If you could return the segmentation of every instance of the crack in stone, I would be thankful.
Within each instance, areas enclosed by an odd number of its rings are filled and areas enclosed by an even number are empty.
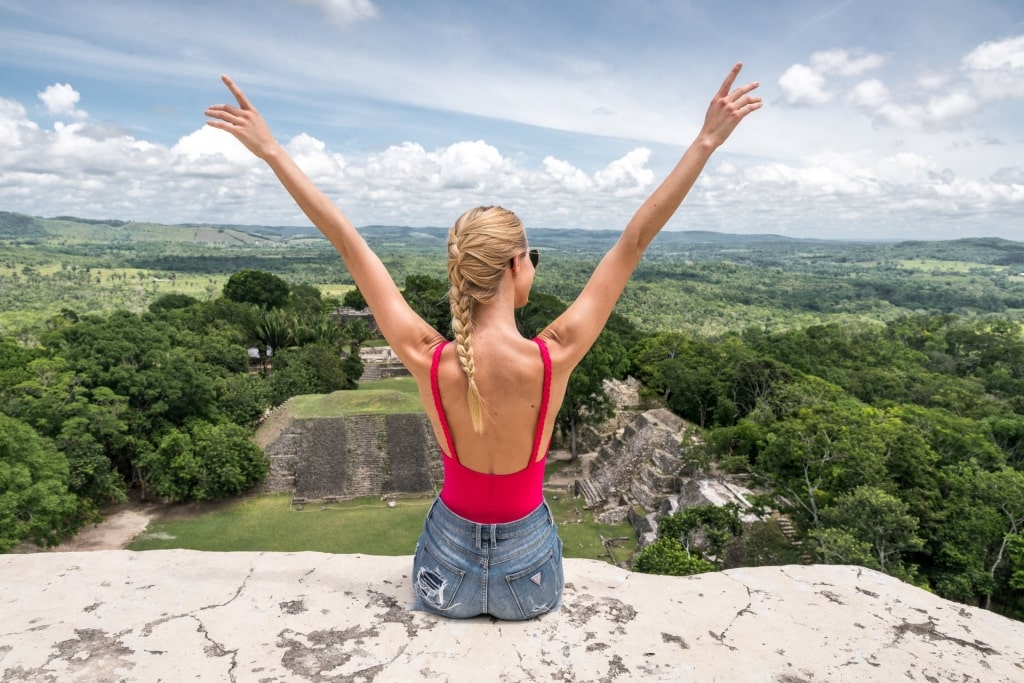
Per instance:
[[[146,637],[150,636],[155,628],[171,621],[178,619],[191,617],[196,618],[194,613],[219,608],[229,605],[239,597],[245,589],[255,570],[255,566],[250,566],[248,573],[241,583],[233,596],[221,603],[202,606],[191,612],[169,615],[145,624],[141,632],[142,637]]]
[[[198,624],[197,630],[210,645],[204,648],[204,653],[207,657],[216,658],[222,657],[230,655],[230,665],[227,672],[229,680],[235,682],[235,670],[237,667],[237,661],[238,649],[230,650],[226,648],[220,643],[214,640],[210,635],[201,619],[193,615],[190,615]]]
[[[752,609],[753,600],[752,597],[754,593],[750,587],[730,576],[729,578],[737,582],[746,590],[748,598],[748,603],[744,607],[737,611],[726,628],[719,633],[709,630],[708,632],[715,641],[727,647],[732,651],[736,651],[738,648],[725,642],[728,632],[740,617],[746,614],[754,615],[756,614]]]

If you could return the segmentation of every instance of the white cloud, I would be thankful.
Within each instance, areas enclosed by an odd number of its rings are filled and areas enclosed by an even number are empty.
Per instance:
[[[441,188],[480,189],[492,184],[500,185],[506,170],[512,170],[511,165],[507,164],[498,150],[480,139],[474,142],[458,142],[448,147],[436,156],[440,166]]]
[[[839,49],[815,52],[810,57],[810,65],[796,64],[788,68],[778,80],[784,103],[793,106],[820,106],[835,101],[838,93],[847,88],[845,101],[870,117],[876,126],[910,131],[937,132],[961,130],[989,101],[1024,97],[1024,35],[1004,40],[982,43],[961,59],[957,69],[940,67],[923,72],[911,82],[891,87],[879,78],[869,78],[847,87],[840,79],[881,67],[884,63],[882,56]]]
[[[294,4],[313,7],[323,14],[332,23],[343,28],[357,22],[375,18],[378,14],[377,9],[371,0],[288,0]]]
[[[875,110],[887,104],[890,100],[890,94],[887,87],[879,80],[875,79],[859,82],[849,93],[847,99],[857,107]]]
[[[587,190],[594,186],[594,182],[586,173],[572,165],[571,163],[548,156],[542,162],[545,174],[552,180],[568,190],[577,192]]]
[[[854,51],[839,49],[814,52],[810,59],[811,65],[795,64],[788,68],[778,80],[786,104],[796,106],[825,104],[833,99],[834,93],[827,90],[826,75],[836,75],[842,77],[858,76],[869,70],[879,68],[884,61],[881,55],[872,53],[864,54]]]
[[[171,155],[180,161],[200,164],[206,162],[211,157],[222,157],[225,161],[242,166],[254,166],[259,162],[238,140],[231,135],[209,126],[205,126],[181,138],[170,150]]]
[[[51,115],[67,115],[77,119],[83,119],[87,117],[87,112],[77,109],[77,105],[80,100],[80,94],[69,84],[58,84],[49,85],[45,90],[36,94],[44,104]]]
[[[306,222],[274,175],[229,134],[204,125],[168,147],[81,121],[42,129],[29,120],[25,108],[16,101],[0,99],[0,208],[37,215],[63,214],[170,222],[206,222],[264,224],[297,224]],[[430,150],[411,141],[368,154],[339,154],[327,142],[302,133],[285,144],[298,163],[330,197],[335,198],[356,224],[447,225],[468,206],[499,203],[517,211],[530,226],[621,228],[651,190],[659,174],[651,165],[672,163],[639,146],[589,174],[567,160],[548,155],[536,166],[521,165],[485,140],[462,141]],[[877,158],[868,150],[821,149],[812,156],[768,163],[722,155],[706,172],[670,226],[674,228],[788,232],[838,237],[889,238],[901,221],[923,225],[962,224],[964,217],[1018,216],[1024,213],[1024,169],[1005,163],[999,172],[980,179],[960,175],[930,154],[917,150]],[[850,101],[892,110],[891,116],[954,118],[973,105],[971,100],[938,94],[912,113],[895,106],[881,82],[861,81]]]
[[[988,99],[996,99],[1024,97],[1024,35],[1006,40],[982,43],[962,59],[962,65],[968,76],[973,82],[982,96]]]
[[[0,154],[0,167],[15,161],[15,152],[24,144],[26,135],[38,131],[38,126],[27,118],[27,111],[18,101],[0,98],[0,148],[4,149],[4,154]]]
[[[825,90],[825,78],[821,73],[810,67],[801,64],[797,64],[788,68],[778,80],[778,84],[782,90],[785,102],[790,105],[818,105],[827,103],[832,99],[833,95]]]
[[[843,76],[858,76],[866,71],[880,67],[884,61],[881,55],[872,53],[862,54],[841,49],[835,49],[813,53],[811,57],[812,68],[818,73],[827,74],[837,74]]]
[[[607,166],[596,173],[594,178],[597,186],[600,190],[613,190],[616,196],[635,196],[643,194],[646,189],[654,180],[654,173],[646,167],[650,157],[650,150],[646,148],[637,148]]]

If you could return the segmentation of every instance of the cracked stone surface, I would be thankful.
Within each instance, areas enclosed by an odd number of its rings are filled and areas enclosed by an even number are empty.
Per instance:
[[[567,584],[561,612],[518,624],[482,618],[454,622],[411,610],[410,558],[312,553],[210,553],[176,550],[143,552],[112,551],[0,555],[0,681],[168,681],[376,683],[417,680],[456,681],[710,681],[784,683],[832,681],[1010,682],[1024,680],[1024,624],[978,609],[952,603],[876,572],[845,566],[762,567],[680,578],[639,575],[596,561],[566,560]]]

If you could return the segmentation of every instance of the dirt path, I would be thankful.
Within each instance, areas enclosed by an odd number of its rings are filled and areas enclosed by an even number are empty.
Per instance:
[[[56,552],[68,552],[122,549],[134,538],[145,530],[151,520],[159,516],[162,506],[133,503],[108,512],[103,522],[84,527],[72,538],[49,550]]]

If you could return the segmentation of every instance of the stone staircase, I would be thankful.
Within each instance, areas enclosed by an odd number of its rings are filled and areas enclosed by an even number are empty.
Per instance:
[[[657,447],[651,460],[645,463],[640,467],[639,476],[630,482],[630,495],[642,506],[648,510],[657,510],[665,498],[678,493],[681,483],[679,473],[684,464],[679,457]]]
[[[387,476],[388,454],[386,436],[386,415],[352,415],[345,419],[346,434],[348,446],[348,469],[344,495],[348,497],[379,496]]]
[[[574,487],[576,496],[582,495],[585,501],[584,506],[585,509],[594,509],[604,504],[608,496],[601,484],[590,478],[576,480]]]
[[[789,541],[792,546],[799,551],[801,563],[805,565],[813,564],[813,557],[809,551],[805,548],[803,542],[789,517],[779,513],[773,513],[772,517],[778,525],[780,530]]]
[[[382,376],[381,366],[379,364],[369,363],[364,363],[364,367],[363,372],[359,379],[360,382],[373,381],[380,380]]]

